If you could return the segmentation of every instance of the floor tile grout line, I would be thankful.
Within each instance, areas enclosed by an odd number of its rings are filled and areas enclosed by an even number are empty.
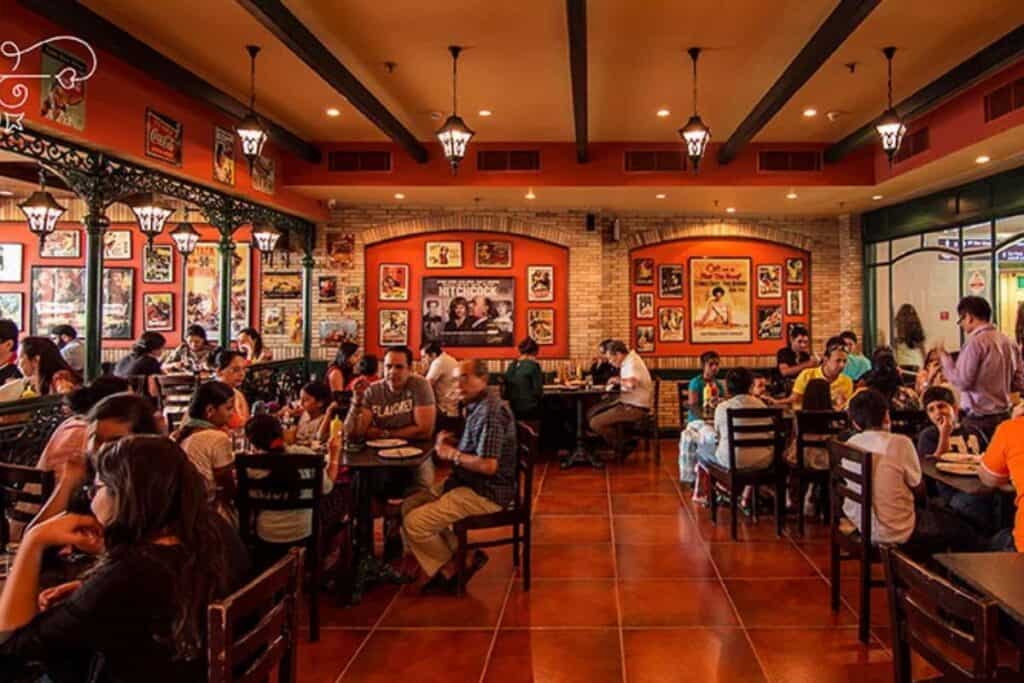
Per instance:
[[[340,683],[359,655],[366,646],[372,636],[378,629],[382,623],[385,617],[406,587],[403,585],[397,591],[357,648],[335,680],[335,683]]]
[[[619,642],[621,675],[623,683],[628,683],[626,657],[624,641],[623,616],[621,600],[614,518],[610,479],[610,475],[606,466],[605,471],[605,483],[609,518],[610,546],[614,582],[613,587],[617,617],[617,633]]]

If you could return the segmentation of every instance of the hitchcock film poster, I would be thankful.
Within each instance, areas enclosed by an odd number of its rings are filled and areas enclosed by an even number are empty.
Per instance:
[[[691,343],[747,343],[752,341],[751,306],[751,260],[744,258],[691,258],[689,270],[691,282]]]
[[[514,304],[515,278],[441,278],[427,277],[422,279],[422,330],[423,342],[439,341],[446,346],[514,346]]]

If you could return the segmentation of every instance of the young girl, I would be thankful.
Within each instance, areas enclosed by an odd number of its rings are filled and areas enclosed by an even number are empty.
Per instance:
[[[320,382],[310,382],[301,389],[299,402],[301,414],[298,419],[295,441],[296,445],[308,446],[314,441],[325,441],[324,436],[329,430],[323,427],[329,422],[328,409],[332,404],[332,395],[328,386]]]
[[[264,347],[264,345],[261,334],[255,328],[249,327],[240,331],[238,335],[237,342],[239,350],[243,355],[249,364],[255,364],[269,362],[272,360],[272,354],[270,350]]]
[[[233,519],[235,484],[233,464],[234,454],[231,438],[225,430],[235,412],[235,401],[234,390],[222,382],[212,381],[200,385],[193,396],[186,419],[183,424],[171,437],[185,452],[205,481],[208,500],[216,506],[229,519]]]
[[[73,371],[60,354],[58,348],[50,339],[43,337],[27,337],[21,341],[17,364],[24,378],[23,397],[41,396],[53,394],[68,394],[81,384],[81,377]]]

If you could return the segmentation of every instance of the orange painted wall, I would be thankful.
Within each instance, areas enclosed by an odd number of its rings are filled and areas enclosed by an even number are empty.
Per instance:
[[[173,293],[173,310],[174,330],[161,332],[171,344],[179,344],[182,332],[183,266],[181,257],[175,252],[173,279],[172,283],[150,284],[142,282],[142,254],[146,241],[135,225],[127,223],[112,223],[110,230],[130,230],[132,234],[132,260],[105,260],[105,268],[133,268],[133,339],[143,333],[143,293]],[[85,236],[79,224],[68,222],[58,224],[58,229],[80,231],[80,257],[76,259],[40,257],[39,239],[31,234],[24,223],[2,222],[0,226],[0,243],[21,243],[23,247],[23,270],[21,283],[0,282],[0,292],[21,292],[23,296],[24,335],[31,329],[31,270],[33,266],[75,266],[85,268]],[[253,248],[250,281],[258,285],[250,287],[250,319],[258,326],[260,306],[259,278],[260,270],[260,259]],[[220,234],[211,226],[197,223],[193,226],[199,231],[203,242],[217,242]],[[131,340],[105,340],[101,344],[106,348],[122,348],[131,346]],[[251,238],[248,227],[242,227],[236,234],[236,243],[248,243]],[[172,244],[166,231],[154,240],[156,244]],[[38,330],[45,334],[49,330]]]
[[[781,305],[783,309],[783,338],[788,323],[800,323],[809,327],[811,304],[809,286],[811,274],[811,253],[781,243],[737,238],[719,239],[683,239],[635,249],[630,252],[630,293],[631,347],[635,342],[637,325],[651,325],[655,326],[655,351],[641,355],[657,357],[672,356],[697,356],[706,351],[714,349],[724,356],[772,355],[785,344],[784,340],[757,340],[757,305]],[[751,258],[751,343],[692,344],[689,259],[696,257]],[[668,306],[685,308],[685,342],[660,342],[657,331],[659,308]],[[782,297],[775,299],[761,299],[757,297],[757,269],[758,265],[778,265],[783,267]],[[661,298],[658,289],[658,269],[659,265],[682,265],[684,273],[683,298]],[[637,286],[633,276],[633,263],[640,258],[654,258],[654,284],[650,286]],[[801,258],[805,260],[804,281],[802,285],[786,285],[785,258]],[[804,291],[804,315],[791,317],[785,313],[787,290],[800,289]],[[636,297],[637,293],[654,293],[654,319],[637,319]]]
[[[516,281],[514,305],[514,335],[516,343],[527,336],[527,308],[550,308],[555,309],[554,344],[541,346],[540,357],[564,357],[568,355],[568,280],[569,258],[568,249],[545,241],[500,233],[452,231],[414,235],[371,245],[366,248],[366,348],[368,352],[380,354],[382,350],[379,340],[379,310],[384,309],[405,309],[409,311],[409,345],[415,349],[421,344],[422,277],[514,277]],[[382,263],[410,265],[409,300],[404,302],[379,301],[379,271]],[[512,242],[512,267],[508,269],[474,268],[474,244],[480,241],[498,240]],[[457,241],[463,242],[463,269],[427,269],[425,254],[427,241]],[[554,267],[554,302],[527,302],[527,267],[536,265],[550,265]],[[452,347],[452,354],[457,357],[516,358],[518,354],[515,347]]]
[[[11,89],[17,82],[29,88],[29,97],[23,109],[26,123],[35,127],[48,129],[59,136],[80,141],[84,143],[214,187],[315,219],[324,218],[324,209],[314,200],[299,195],[283,187],[284,166],[307,163],[267,142],[264,155],[274,158],[277,166],[275,195],[268,195],[253,190],[246,160],[241,154],[240,145],[236,145],[236,180],[234,188],[213,181],[212,160],[214,124],[231,130],[236,121],[216,109],[186,97],[134,67],[98,50],[97,72],[86,82],[86,124],[83,132],[42,118],[40,114],[40,79],[10,80],[0,86],[5,101],[14,101]],[[147,106],[183,124],[182,166],[178,167],[144,156],[145,114]],[[0,34],[23,49],[39,40],[69,33],[12,2],[7,2],[0,16]],[[42,53],[37,49],[25,55],[17,73],[39,74]],[[65,41],[57,46],[81,57],[88,55],[81,47]],[[11,67],[8,59],[2,59],[4,72]]]

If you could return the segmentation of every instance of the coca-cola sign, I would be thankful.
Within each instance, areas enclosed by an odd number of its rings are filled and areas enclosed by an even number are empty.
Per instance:
[[[145,141],[145,155],[179,166],[182,162],[182,134],[183,128],[180,123],[147,107],[146,114]]]

